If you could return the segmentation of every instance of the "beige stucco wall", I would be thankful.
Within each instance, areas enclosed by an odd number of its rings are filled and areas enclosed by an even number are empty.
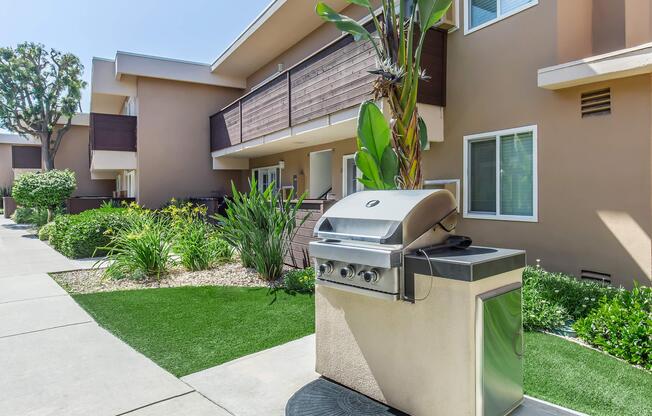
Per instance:
[[[445,142],[432,144],[424,159],[425,179],[463,179],[463,136],[473,134],[529,125],[538,125],[538,181],[539,221],[535,223],[462,219],[457,232],[473,237],[476,243],[527,250],[530,264],[539,259],[544,267],[579,275],[582,269],[612,274],[613,282],[631,284],[631,278],[650,284],[652,219],[651,192],[651,168],[650,77],[644,76],[554,92],[537,88],[537,69],[557,63],[556,31],[539,22],[553,22],[557,12],[555,2],[543,2],[537,6],[467,36],[460,31],[450,34],[448,48],[448,93],[445,114]],[[580,93],[611,86],[613,110],[610,116],[580,118]],[[511,44],[497,55],[494,45]]]
[[[12,155],[11,144],[0,144],[0,186],[5,188],[11,186],[13,182],[12,159]]]
[[[139,78],[138,83],[138,201],[148,207],[157,208],[173,197],[179,198],[209,196],[230,191],[230,180],[241,181],[241,171],[213,171],[210,153],[209,116],[240,95],[240,90],[148,78]]]
[[[627,25],[626,28],[626,46],[631,47],[652,41],[652,2],[649,0],[625,0],[625,13]]]
[[[92,180],[90,172],[89,149],[89,128],[85,126],[72,126],[70,130],[65,134],[55,158],[55,169],[69,169],[75,172],[77,183],[77,189],[72,196],[111,196],[115,186],[115,180]]]
[[[310,153],[323,150],[333,149],[332,160],[331,178],[333,187],[332,191],[337,199],[342,198],[342,178],[343,156],[355,153],[356,149],[356,141],[352,138],[322,145],[303,148],[280,154],[276,154],[253,159],[250,162],[250,168],[264,167],[276,165],[280,161],[284,161],[285,166],[282,171],[281,186],[291,186],[293,182],[293,176],[297,174],[298,180],[298,194],[308,191],[310,180]]]

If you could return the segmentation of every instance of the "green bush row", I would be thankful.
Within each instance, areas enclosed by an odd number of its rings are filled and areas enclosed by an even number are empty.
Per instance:
[[[618,291],[610,286],[598,283],[583,281],[571,276],[559,273],[551,273],[536,267],[527,267],[523,274],[523,322],[525,330],[555,330],[567,322],[576,320],[586,316],[598,305],[602,298],[612,299]]]
[[[123,208],[104,207],[86,211],[79,214],[71,215],[60,215],[55,218],[53,227],[49,232],[49,242],[58,251],[70,258],[85,258],[105,255],[108,250],[102,247],[107,247],[111,240],[111,236],[124,226],[129,211]]]
[[[620,290],[610,299],[604,297],[596,308],[585,317],[575,322],[574,327],[579,337],[596,347],[636,365],[652,370],[652,288],[636,286],[632,291]]]
[[[48,217],[48,210],[40,208],[22,207],[17,207],[16,210],[12,216],[11,219],[18,224],[27,224],[34,225],[39,227],[47,223]]]

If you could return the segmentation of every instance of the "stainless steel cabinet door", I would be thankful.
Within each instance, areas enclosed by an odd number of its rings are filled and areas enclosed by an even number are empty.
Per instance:
[[[521,288],[489,298],[483,299],[483,345],[482,376],[484,416],[503,416],[515,408],[521,401],[523,397],[523,370],[522,366],[523,342],[521,298]]]

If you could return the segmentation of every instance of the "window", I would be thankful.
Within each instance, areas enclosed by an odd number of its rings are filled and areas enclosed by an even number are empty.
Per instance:
[[[356,179],[362,175],[361,171],[357,167],[355,163],[355,155],[347,155],[343,157],[343,163],[342,167],[343,173],[343,178],[342,197],[345,197],[349,195],[363,190],[364,188],[362,184]]]
[[[470,218],[495,219],[523,221],[538,221],[537,204],[537,126],[527,127],[464,137],[464,216]]]
[[[252,171],[253,176],[257,183],[259,189],[262,193],[273,181],[275,184],[275,189],[279,189],[281,185],[280,180],[281,175],[279,165],[273,166],[254,169]]]
[[[466,0],[465,6],[465,33],[470,33],[477,30],[538,4],[538,0]]]

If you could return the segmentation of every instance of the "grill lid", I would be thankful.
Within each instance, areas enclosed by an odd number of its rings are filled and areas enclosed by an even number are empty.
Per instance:
[[[367,191],[355,193],[339,201],[324,214],[315,226],[314,233],[317,237],[327,239],[363,241],[380,244],[408,245],[440,223],[446,232],[451,232],[456,226],[456,202],[452,194],[446,190],[402,190],[400,191]]]

